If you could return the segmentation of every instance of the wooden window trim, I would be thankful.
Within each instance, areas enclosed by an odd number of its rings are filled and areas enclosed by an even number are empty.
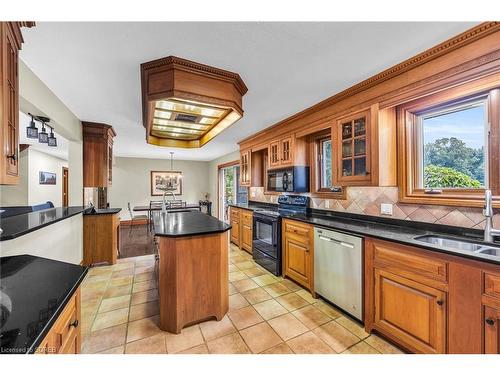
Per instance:
[[[488,140],[488,175],[489,187],[492,191],[495,200],[494,207],[500,208],[500,109],[500,87],[485,87],[481,80],[469,83],[400,105],[397,109],[398,164],[399,188],[399,201],[403,203],[475,207],[484,207],[484,189],[444,189],[438,194],[430,194],[417,187],[417,177],[418,165],[416,131],[416,113],[439,106],[483,95],[487,96],[488,110],[488,121],[490,126]]]
[[[346,200],[346,188],[342,187],[342,192],[333,192],[326,188],[321,188],[321,174],[320,160],[318,156],[321,148],[320,143],[324,140],[331,139],[331,129],[327,129],[308,136],[309,143],[310,161],[310,186],[311,196],[319,198]],[[332,154],[335,152],[334,147],[335,143],[332,140]],[[332,174],[333,170],[333,164],[332,167]]]

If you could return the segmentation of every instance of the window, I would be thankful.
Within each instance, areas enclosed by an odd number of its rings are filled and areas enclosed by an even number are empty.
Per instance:
[[[326,130],[310,136],[310,148],[311,152],[310,159],[316,161],[315,163],[311,163],[311,191],[313,196],[317,196],[334,199],[345,199],[345,190],[341,187],[332,186],[332,142],[330,129]]]
[[[492,189],[495,196],[500,194],[499,178],[500,166],[498,162],[500,144],[499,140],[500,130],[498,114],[500,90],[496,89],[479,94],[467,94],[467,90],[454,89],[454,94],[444,92],[403,105],[398,108],[398,161],[400,165],[400,201],[408,203],[439,204],[449,205],[482,206],[485,188]]]

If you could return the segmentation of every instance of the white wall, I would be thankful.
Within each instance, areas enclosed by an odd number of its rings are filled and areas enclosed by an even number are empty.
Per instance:
[[[112,185],[108,190],[108,201],[111,207],[122,208],[121,215],[122,220],[128,220],[130,217],[127,208],[127,203],[130,202],[132,207],[138,205],[149,205],[150,200],[162,200],[160,196],[151,196],[150,176],[150,172],[156,170],[162,170],[166,171],[170,169],[170,160],[164,159],[130,158],[116,157],[113,167],[113,180]],[[204,198],[205,193],[210,192],[211,188],[209,182],[209,162],[201,161],[192,161],[174,160],[173,170],[182,171],[182,196],[177,197],[189,203],[195,203]]]
[[[209,177],[210,195],[210,199],[213,203],[212,210],[214,216],[218,216],[219,197],[217,195],[218,166],[218,165],[237,160],[239,160],[239,155],[240,157],[239,151],[235,151],[235,152],[222,156],[209,162]]]
[[[28,205],[35,205],[51,201],[56,208],[62,206],[62,167],[68,167],[68,162],[66,161],[36,150],[29,148],[28,175]],[[39,171],[55,173],[56,175],[56,185],[47,185],[39,184]]]
[[[28,163],[29,155],[28,148],[19,153],[19,185],[0,185],[0,206],[23,206],[28,205]]]
[[[68,156],[69,178],[69,205],[77,206],[83,204],[83,154],[82,143],[83,139],[81,122],[50,89],[26,66],[23,61],[19,61],[19,68],[20,110],[25,113],[34,113],[38,115],[45,115],[51,119],[51,123],[59,134],[68,140],[69,144]]]

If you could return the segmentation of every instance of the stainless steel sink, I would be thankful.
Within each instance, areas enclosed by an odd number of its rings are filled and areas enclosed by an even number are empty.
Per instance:
[[[471,242],[466,240],[462,240],[448,237],[436,235],[424,235],[413,238],[416,240],[427,243],[442,247],[465,251],[469,251],[474,253],[478,253],[496,256],[500,256],[500,247],[493,246],[482,243]]]

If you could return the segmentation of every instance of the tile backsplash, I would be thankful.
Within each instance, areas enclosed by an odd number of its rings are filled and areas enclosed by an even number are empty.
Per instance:
[[[484,229],[485,221],[481,208],[473,208],[431,205],[418,205],[398,203],[398,187],[347,187],[347,200],[311,198],[312,204],[312,208],[324,209],[328,210],[394,218],[399,219],[433,223],[480,229]],[[250,188],[250,195],[249,200],[273,203],[277,203],[278,195],[270,195],[264,194],[264,189],[260,187]],[[381,204],[392,204],[393,215],[381,215]],[[494,227],[500,227],[500,214],[496,214],[493,221]]]

